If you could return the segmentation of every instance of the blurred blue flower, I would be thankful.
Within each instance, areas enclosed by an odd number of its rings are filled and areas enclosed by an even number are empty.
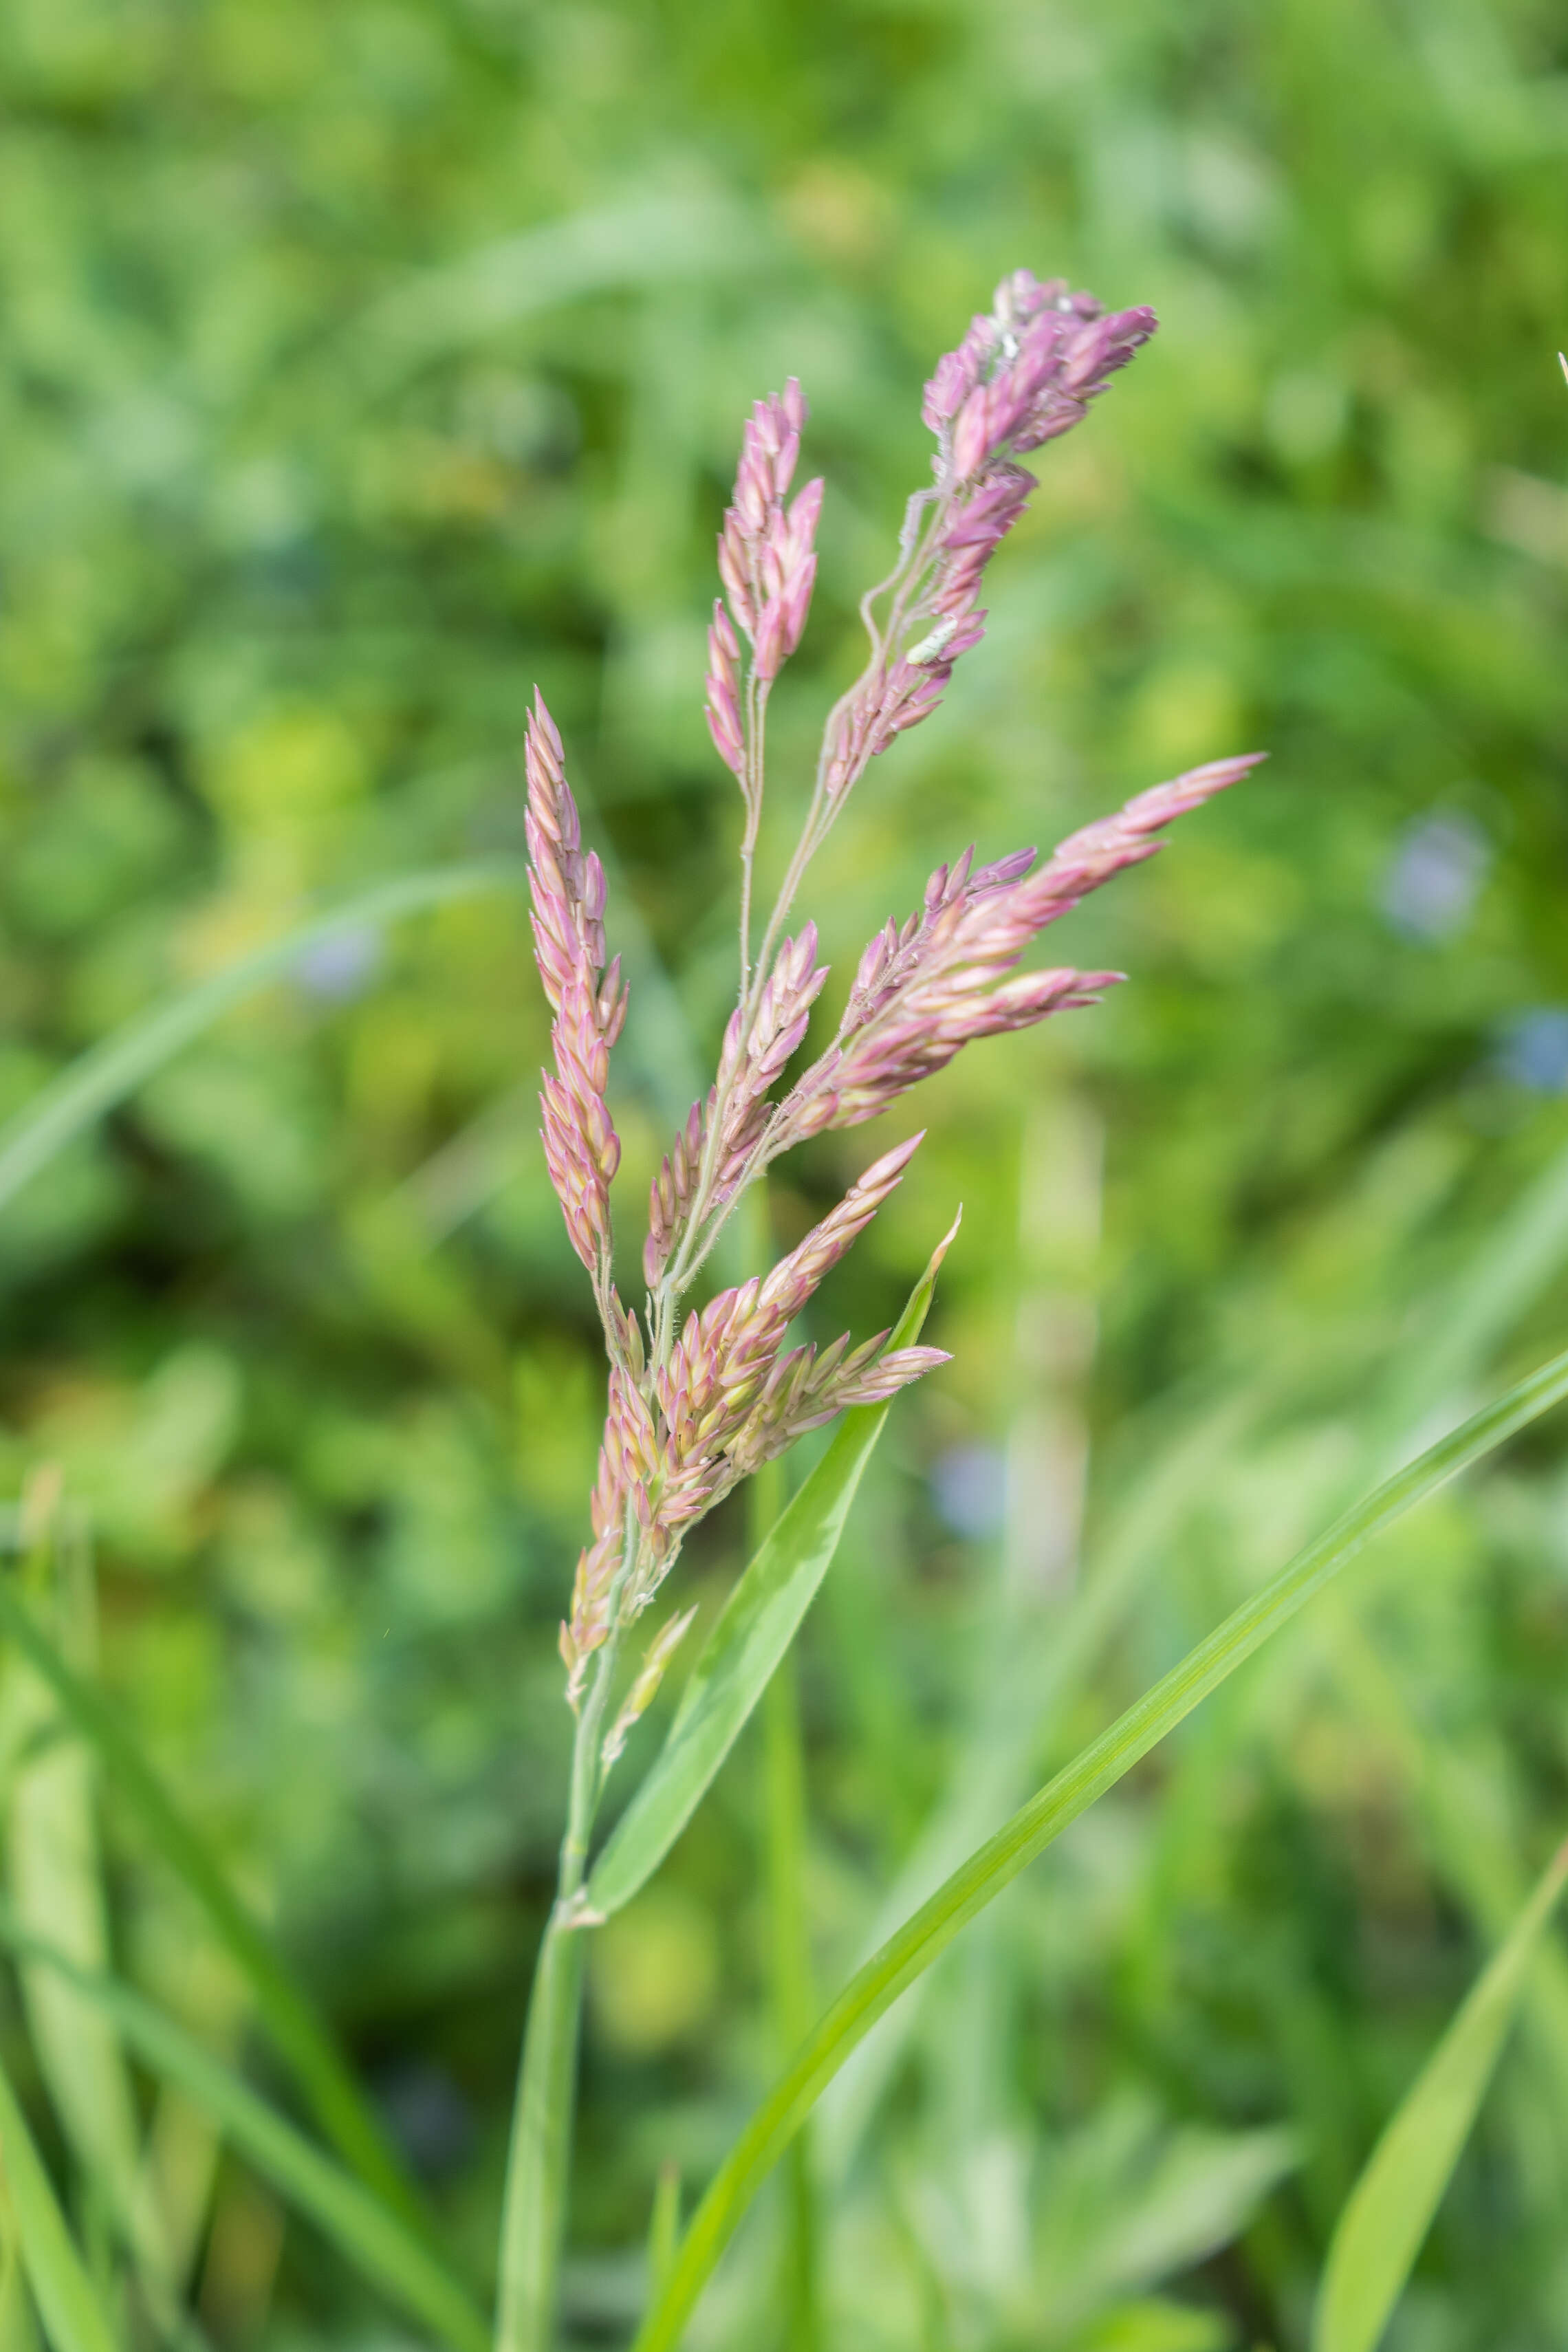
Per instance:
[[[982,1443],[951,1446],[937,1457],[930,1470],[930,1486],[937,1513],[954,1533],[970,1539],[981,1539],[994,1534],[1002,1525],[1005,1508],[1005,1461],[999,1448]]]
[[[1432,943],[1455,937],[1468,923],[1490,862],[1490,845],[1478,824],[1459,812],[1433,813],[1412,823],[1403,833],[1384,877],[1381,891],[1382,910],[1393,929],[1413,939]]]
[[[347,1003],[363,993],[378,973],[382,960],[382,940],[380,930],[369,925],[336,931],[304,949],[294,965],[294,979],[306,994],[327,1003]]]
[[[1511,1017],[1501,1031],[1496,1053],[1496,1064],[1503,1076],[1534,1092],[1568,1095],[1568,1006],[1545,1006],[1528,1009]]]

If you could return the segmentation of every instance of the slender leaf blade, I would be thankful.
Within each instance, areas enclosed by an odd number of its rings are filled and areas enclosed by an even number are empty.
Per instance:
[[[1567,1842],[1552,1861],[1504,1942],[1460,2008],[1439,2044],[1388,2125],[1341,2214],[1331,2241],[1314,2319],[1311,2352],[1375,2352],[1468,2139],[1523,1994],[1532,1954],[1568,1879]]]
[[[152,2069],[174,2084],[217,2123],[229,2142],[374,2285],[439,2335],[457,2352],[489,2352],[490,2328],[459,2284],[396,2213],[304,2137],[299,2130],[158,2007],[114,1977],[80,1969],[66,1955],[26,1930],[8,1911],[0,1908],[0,1935],[29,1965],[52,1970],[104,2016]]]
[[[672,2352],[702,2288],[762,2182],[825,2088],[880,2015],[942,1952],[964,1926],[1378,1535],[1453,1477],[1568,1396],[1567,1351],[1532,1373],[1347,1511],[1156,1683],[978,1849],[848,1981],[742,2134],[694,2214],[669,2278],[637,2337],[633,2352]]]
[[[11,1642],[51,1688],[63,1711],[100,1758],[117,1795],[135,1810],[163,1859],[184,1881],[250,1984],[260,2016],[327,2134],[363,2178],[408,2218],[417,2217],[417,2200],[329,2032],[268,1939],[233,1891],[215,1857],[168,1794],[135,1739],[100,1690],[68,1665],[7,1579],[0,1577],[0,1636]]]
[[[5,2199],[25,2272],[53,2352],[116,2352],[115,2336],[63,2218],[46,2170],[9,2081],[0,2070],[0,2191]]]
[[[25,1659],[15,1658],[0,1685],[0,1751],[16,1758],[6,1780],[4,1808],[7,1874],[17,1912],[88,1969],[108,1965],[109,1928],[91,1750],[61,1719],[57,1697]],[[20,1978],[33,2047],[43,2081],[72,2151],[106,2200],[116,2231],[134,2254],[152,2294],[163,2295],[171,2275],[155,2201],[141,2194],[140,2132],[130,2072],[112,2023],[83,2002],[56,1974],[23,1966]],[[31,1554],[24,1571],[42,1622],[52,1624],[63,1646],[85,1660],[92,1652],[95,1621],[91,1563],[79,1515],[58,1508],[58,1490],[47,1473],[40,1475],[22,1519],[34,1529]]]
[[[776,1522],[731,1594],[692,1671],[660,1755],[606,1843],[589,1877],[585,1900],[589,1910],[605,1917],[622,1907],[646,1884],[689,1821],[788,1648],[836,1553],[852,1501],[891,1407],[886,1404],[847,1410],[826,1454]],[[941,1264],[958,1227],[956,1222],[932,1255],[889,1340],[893,1348],[912,1345],[924,1323]]]
[[[79,1056],[46,1087],[0,1132],[0,1208],[6,1204],[64,1149],[236,1004],[289,971],[313,947],[346,930],[363,929],[415,911],[495,889],[518,887],[525,870],[518,860],[491,860],[419,872],[387,881],[353,898],[132,1020]]]

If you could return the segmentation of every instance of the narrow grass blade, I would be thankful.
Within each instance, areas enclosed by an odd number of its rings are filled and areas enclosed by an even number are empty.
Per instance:
[[[0,2071],[0,2194],[4,2195],[25,2272],[53,2352],[116,2352],[115,2336],[63,2218],[49,2180],[8,2079]]]
[[[118,1979],[80,1969],[58,1951],[22,1929],[11,1915],[0,1910],[0,1935],[28,1964],[51,1969],[113,2022],[121,2035],[153,2071],[178,2087],[218,2124],[227,2139],[297,2211],[307,2217],[366,2279],[458,2352],[489,2352],[489,2326],[466,2294],[419,2238],[395,2212],[309,2142],[297,2129],[167,2015]]]
[[[173,1056],[239,1002],[288,971],[309,949],[345,930],[358,930],[458,898],[520,886],[525,871],[520,861],[489,861],[415,873],[361,893],[132,1021],[84,1054],[50,1083],[0,1131],[0,1207],[4,1206],[66,1146],[131,1094]]]
[[[633,2352],[671,2352],[708,2278],[764,2177],[847,2056],[903,1990],[924,1971],[968,1922],[1382,1531],[1468,1466],[1568,1396],[1568,1352],[1535,1371],[1345,1513],[1150,1689],[973,1854],[851,1979],[831,2006],[727,2157],[692,2220],[668,2284],[639,2331]]]
[[[547,2352],[554,2338],[560,2255],[563,2236],[568,2167],[574,2110],[583,1993],[584,1936],[552,1920],[545,1928],[530,1997],[510,2147],[503,2195],[496,2352]]]
[[[39,2338],[16,2239],[15,2221],[0,2198],[0,2352],[38,2352]]]
[[[263,2022],[327,2134],[356,2171],[410,2220],[417,2218],[417,2200],[329,2034],[268,1940],[233,1892],[215,1858],[168,1795],[135,1740],[99,1689],[68,1665],[7,1579],[0,1576],[0,1636],[12,1643],[51,1689],[64,1713],[97,1753],[118,1797],[136,1811],[162,1856],[197,1899],[213,1927],[249,1981]]]
[[[441,354],[504,331],[555,305],[598,292],[671,280],[726,277],[755,266],[764,250],[755,219],[718,191],[701,195],[645,188],[631,201],[568,215],[419,274],[375,301],[355,324],[356,360],[373,381],[393,381]]]
[[[1481,1976],[1382,2137],[1340,2217],[1331,2245],[1314,2321],[1311,2352],[1374,2352],[1398,2301],[1474,2122],[1521,2001],[1534,1949],[1568,1879],[1568,1843],[1549,1865],[1500,1950]]]
[[[878,1404],[847,1411],[826,1453],[780,1517],[737,1584],[694,1667],[660,1755],[613,1832],[590,1875],[585,1895],[590,1909],[605,1916],[620,1908],[641,1888],[670,1849],[712,1781],[787,1648],[832,1560],[863,1472],[891,1408]],[[889,1344],[911,1345],[924,1322],[940,1265],[957,1229],[956,1221],[924,1272]]]
[[[651,2211],[647,2244],[647,2263],[650,2285],[656,2294],[661,2290],[672,2268],[680,2231],[680,2210],[681,2195],[679,2169],[673,2162],[668,2160],[662,2164],[657,2178]]]
[[[985,1718],[975,1723],[940,1802],[879,1906],[862,1949],[868,1958],[943,1881],[986,1834],[988,1825],[1016,1804],[1038,1774],[1044,1742],[1133,1609],[1172,1535],[1199,1494],[1208,1491],[1265,1399],[1256,1391],[1226,1398],[1153,1456],[1119,1504],[1117,1517],[1101,1545],[1095,1571],[1062,1612],[1017,1640],[1006,1667],[987,1695]],[[918,2015],[921,1993],[913,1993],[865,2040],[830,2087],[816,2120],[822,2168],[828,2191],[845,2179],[898,2069]]]
[[[63,1721],[55,1695],[25,1659],[12,1658],[0,1692],[1,1747],[17,1756],[5,1794],[6,1859],[13,1900],[25,1925],[47,1935],[80,1966],[100,1969],[109,1963],[109,1937],[91,1750]],[[171,2273],[155,2208],[140,2192],[140,2133],[132,2079],[113,2025],[52,1971],[23,1967],[21,1980],[33,2048],[43,2081],[72,2151],[104,2199],[116,2235],[133,2253],[151,2294],[166,2305]],[[21,1516],[34,1535],[25,1571],[39,1615],[57,1623],[62,1645],[82,1660],[91,1656],[95,1614],[90,1556],[80,1515],[60,1507],[58,1475],[46,1470],[36,1476]]]
[[[1391,1373],[1373,1417],[1373,1440],[1382,1450],[1407,1440],[1425,1420],[1484,1370],[1487,1358],[1556,1273],[1568,1253],[1568,1154],[1560,1153],[1489,1232],[1446,1287],[1440,1310]]]

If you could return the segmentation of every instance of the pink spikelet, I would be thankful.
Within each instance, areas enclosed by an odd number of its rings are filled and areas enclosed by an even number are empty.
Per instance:
[[[624,1024],[626,1003],[618,959],[605,970],[605,877],[596,855],[583,855],[578,813],[564,775],[562,740],[538,693],[526,726],[527,834],[536,961],[552,1014],[553,1071],[542,1074],[541,1100],[547,1165],[574,1249],[590,1272],[600,1277],[607,1266],[611,1238],[608,1188],[618,1165],[621,1149],[605,1102],[609,1052]]]
[[[613,1368],[591,1517],[594,1539],[579,1559],[570,1616],[560,1633],[570,1700],[576,1705],[589,1661],[610,1635],[616,1589],[627,1566],[627,1531],[635,1546],[635,1570],[619,1603],[624,1622],[646,1608],[662,1583],[690,1527],[757,1466],[851,1404],[881,1401],[946,1359],[931,1348],[888,1349],[885,1332],[851,1352],[844,1339],[819,1355],[814,1345],[781,1354],[787,1328],[897,1186],[921,1138],[916,1136],[877,1160],[837,1204],[768,1275],[721,1293],[684,1326],[665,1363],[645,1377],[640,1342],[631,1327],[622,1340],[626,1367]]]
[[[940,361],[924,395],[923,417],[937,438],[936,490],[924,543],[922,583],[898,643],[884,649],[835,719],[823,771],[828,796],[841,800],[872,759],[935,710],[960,656],[982,640],[986,616],[979,599],[990,557],[1017,522],[1037,484],[1015,458],[1070,430],[1086,416],[1089,403],[1156,330],[1155,315],[1144,307],[1107,315],[1093,297],[1020,269],[997,286],[991,313],[975,319],[961,346]]]
[[[784,940],[749,1024],[738,1007],[727,1025],[715,1083],[705,1104],[695,1105],[652,1186],[644,1271],[650,1286],[658,1280],[680,1235],[715,1118],[719,1123],[710,1171],[710,1206],[721,1209],[731,1201],[773,1108],[770,1093],[805,1036],[811,1009],[829,973],[816,960],[817,936],[815,924],[806,923],[798,939]]]
[[[721,600],[715,600],[708,640],[709,661],[705,713],[710,732],[721,758],[741,782],[744,782],[745,753],[740,707],[740,647]]]
[[[769,1275],[722,1292],[688,1322],[653,1381],[662,1431],[658,1474],[647,1486],[648,1502],[638,1578],[627,1605],[644,1607],[661,1581],[687,1529],[745,1475],[739,1463],[754,1455],[762,1430],[781,1427],[777,1384],[780,1349],[787,1328],[897,1186],[921,1138],[918,1136],[883,1155],[858,1181],[844,1198]],[[886,1333],[846,1368],[836,1354],[810,1391],[821,1420],[830,1418],[847,1402],[870,1394]],[[917,1377],[939,1359],[932,1350],[904,1350],[894,1384]],[[843,1373],[844,1394],[833,1388],[833,1373]]]
[[[1121,975],[1059,968],[1005,978],[1039,932],[1124,868],[1156,854],[1155,835],[1171,821],[1248,774],[1263,755],[1250,754],[1203,766],[1140,795],[1116,814],[1074,835],[1035,873],[1033,851],[1025,851],[975,872],[967,853],[953,868],[938,867],[928,885],[922,908],[901,927],[889,923],[865,950],[836,1044],[804,1077],[779,1113],[766,1155],[826,1129],[853,1126],[876,1116],[975,1039],[1032,1025],[1053,1013],[1095,1003]]]
[[[786,509],[784,501],[797,460],[800,436],[808,411],[797,380],[791,378],[784,393],[757,402],[746,425],[732,502],[726,512],[719,540],[719,569],[735,620],[752,644],[752,672],[759,681],[770,682],[798,645],[805,625],[816,577],[815,537],[825,485],[819,477],[807,484]]]

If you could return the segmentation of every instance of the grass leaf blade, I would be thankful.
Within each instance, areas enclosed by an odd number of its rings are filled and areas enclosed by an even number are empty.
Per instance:
[[[662,1751],[614,1831],[587,1881],[586,1900],[591,1910],[605,1916],[623,1906],[651,1876],[695,1811],[787,1649],[836,1553],[862,1474],[885,1424],[889,1404],[847,1411],[823,1458],[784,1510],[737,1583],[692,1671]],[[957,1229],[956,1221],[926,1267],[889,1342],[894,1348],[912,1344],[924,1323],[941,1264]]]
[[[0,2070],[0,2193],[5,2196],[23,2265],[53,2352],[116,2352],[115,2336],[64,2220],[46,2170],[7,2077]]]
[[[1386,2127],[1341,2214],[1329,2251],[1314,2321],[1311,2352],[1374,2352],[1405,2284],[1469,2134],[1520,2004],[1533,1951],[1568,1879],[1568,1843],[1551,1862],[1508,1937],[1465,2000],[1437,2047]]]
[[[356,896],[138,1016],[78,1057],[0,1131],[0,1208],[7,1203],[66,1147],[236,1004],[289,971],[308,950],[346,930],[357,930],[448,901],[494,889],[519,887],[524,871],[520,863],[498,860],[433,869],[390,880]]]
[[[51,1688],[62,1709],[100,1758],[117,1795],[138,1813],[162,1855],[196,1898],[216,1933],[247,1979],[268,2031],[330,2137],[358,2173],[409,2219],[417,2217],[417,2201],[333,2042],[272,1946],[229,1886],[221,1868],[165,1790],[137,1742],[98,1687],[70,1668],[7,1580],[0,1577],[0,1635],[11,1642]]]
[[[441,2336],[457,2352],[489,2352],[491,2332],[464,2290],[400,2217],[303,2137],[300,2131],[166,2014],[117,1978],[81,1969],[54,1948],[23,1930],[9,1914],[0,1909],[0,1935],[30,1964],[53,1969],[106,2016],[151,2068],[176,2085],[219,2125],[228,2141],[374,2284]]]
[[[637,2335],[633,2352],[672,2352],[700,2291],[760,2185],[826,2085],[873,2024],[984,1907],[1381,1532],[1467,1467],[1568,1396],[1567,1351],[1532,1373],[1347,1511],[1156,1683],[975,1852],[847,1983],[732,2148],[693,2217],[668,2284]]]

